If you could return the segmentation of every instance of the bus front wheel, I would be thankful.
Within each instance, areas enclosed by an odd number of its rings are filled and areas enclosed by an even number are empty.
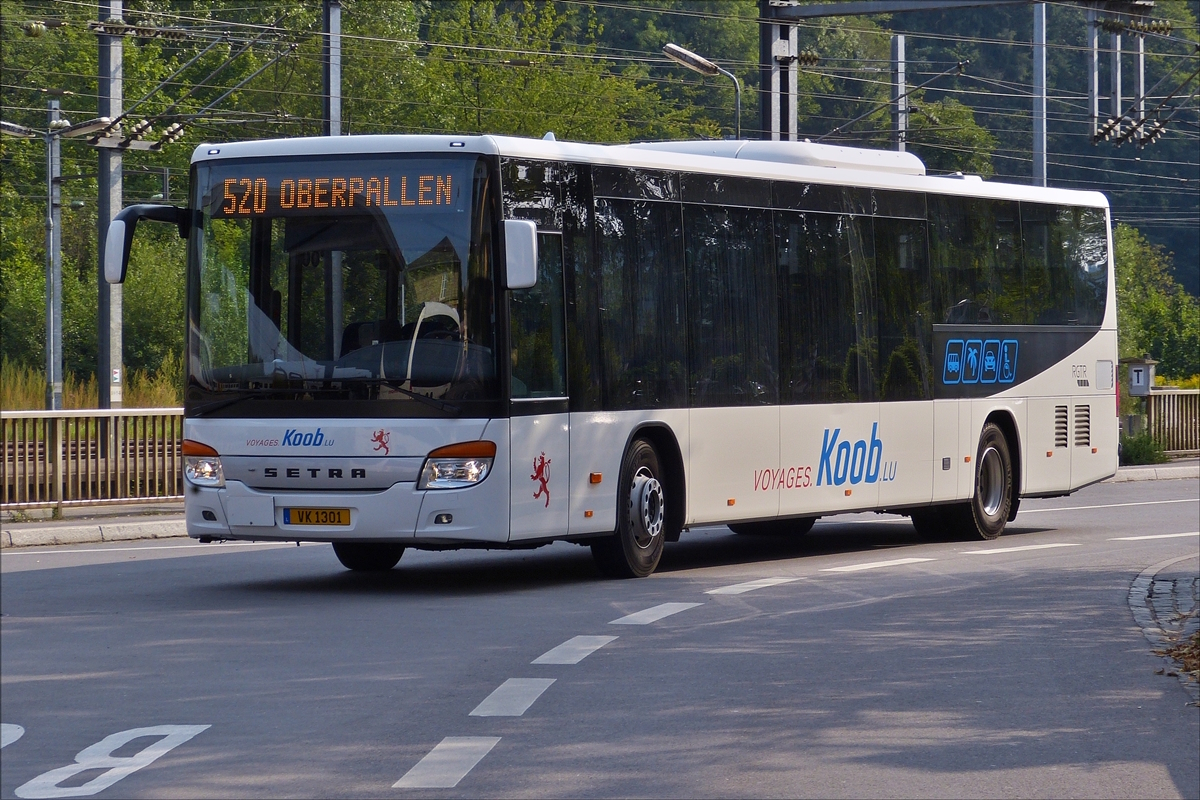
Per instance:
[[[595,563],[606,576],[619,578],[646,577],[658,566],[663,550],[667,523],[666,491],[660,459],[653,445],[645,439],[636,439],[630,446],[623,460],[618,487],[617,527],[613,535],[593,543],[591,547]]]
[[[353,571],[380,572],[391,570],[399,561],[405,549],[403,545],[380,543],[336,542],[332,544],[336,557],[343,566]]]

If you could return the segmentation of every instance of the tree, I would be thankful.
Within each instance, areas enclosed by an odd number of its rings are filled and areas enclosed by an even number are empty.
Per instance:
[[[1174,281],[1169,268],[1169,257],[1160,246],[1151,244],[1136,228],[1119,223],[1114,229],[1119,350],[1121,357],[1138,356],[1148,353],[1160,362],[1156,370],[1164,376],[1180,378],[1200,374],[1200,301],[1187,293]]]

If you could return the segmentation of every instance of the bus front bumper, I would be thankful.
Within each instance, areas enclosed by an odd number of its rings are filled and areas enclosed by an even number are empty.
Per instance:
[[[253,489],[233,480],[221,488],[187,486],[185,497],[187,535],[202,540],[315,541],[436,542],[508,542],[507,481],[493,480],[494,474],[474,487],[448,490],[418,490],[415,483],[398,483],[385,490],[368,492],[340,492],[292,494]]]

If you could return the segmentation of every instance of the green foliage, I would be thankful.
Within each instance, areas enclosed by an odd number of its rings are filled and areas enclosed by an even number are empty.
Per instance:
[[[935,103],[926,103],[919,97],[910,116],[909,149],[923,160],[929,172],[944,174],[958,172],[989,177],[994,173],[992,155],[998,144],[995,136],[977,123],[973,110],[953,98],[943,98]]]
[[[1160,446],[1148,432],[1134,436],[1121,435],[1120,440],[1120,453],[1119,462],[1121,466],[1146,465],[1165,463],[1169,460]]]
[[[1115,255],[1119,350],[1121,357],[1139,356],[1148,353],[1160,362],[1156,371],[1166,377],[1186,377],[1200,372],[1200,301],[1185,292],[1174,280],[1170,272],[1168,257],[1159,246],[1151,245],[1136,228],[1118,223],[1113,232]]]

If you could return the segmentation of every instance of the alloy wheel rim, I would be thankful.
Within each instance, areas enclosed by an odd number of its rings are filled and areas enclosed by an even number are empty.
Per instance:
[[[989,446],[984,452],[980,460],[979,479],[979,491],[982,510],[989,517],[994,517],[998,515],[1004,498],[1004,486],[1003,463],[999,453],[995,447]]]
[[[639,549],[649,549],[663,530],[665,512],[662,485],[646,467],[640,467],[634,475],[630,495],[630,517],[633,524],[634,541]]]

